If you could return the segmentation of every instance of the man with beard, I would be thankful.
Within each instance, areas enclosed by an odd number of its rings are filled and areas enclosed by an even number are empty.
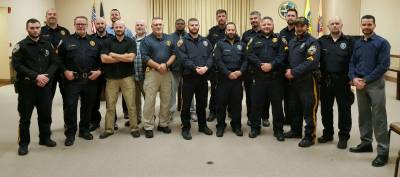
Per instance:
[[[207,71],[213,66],[212,51],[212,46],[208,40],[198,34],[199,28],[199,21],[192,17],[188,22],[189,33],[185,35],[182,43],[177,49],[179,57],[183,59],[183,64],[184,68],[183,75],[183,81],[182,92],[183,102],[181,114],[182,128],[182,137],[187,140],[193,139],[190,132],[191,125],[190,120],[190,107],[194,94],[196,97],[196,111],[198,119],[199,131],[207,135],[212,135],[212,130],[207,127],[206,114],[207,96],[208,92],[207,75]]]
[[[218,24],[209,29],[209,34],[208,32],[207,38],[210,42],[212,46],[213,47],[220,40],[224,39],[225,37],[225,31],[227,19],[227,14],[226,10],[222,9],[218,9],[216,12],[216,19],[218,23]],[[209,79],[211,84],[210,89],[210,93],[211,95],[209,101],[209,115],[207,119],[207,121],[211,122],[212,121],[216,118],[216,87],[218,82],[217,78],[217,74],[218,70],[216,66],[212,67],[214,68],[210,68],[209,75]]]
[[[51,82],[53,82],[54,76],[57,69],[56,56],[51,45],[51,44],[39,37],[41,31],[40,26],[40,22],[36,19],[29,19],[26,23],[26,28],[28,35],[26,38],[16,44],[12,52],[12,64],[17,73],[15,87],[18,94],[18,111],[20,116],[18,134],[18,142],[19,146],[18,150],[18,154],[22,156],[28,154],[28,146],[30,142],[30,134],[29,130],[31,117],[34,107],[36,107],[38,116],[39,138],[40,139],[39,144],[50,147],[55,147],[57,143],[50,139],[51,133],[51,123],[52,101]]]
[[[93,107],[92,111],[92,115],[90,123],[90,131],[93,131],[100,127],[101,118],[101,114],[99,110],[100,108],[101,94],[102,96],[103,91],[105,88],[106,81],[104,76],[103,74],[98,77],[98,82],[96,100]],[[102,17],[97,17],[95,23],[96,33],[91,36],[98,39],[96,41],[100,42],[99,46],[102,46],[104,41],[109,38],[113,36],[112,35],[107,33],[105,29],[106,27],[106,20]]]
[[[251,99],[251,87],[253,82],[254,70],[251,64],[248,64],[248,67],[246,71],[243,76],[244,84],[246,95],[247,116],[248,118],[247,125],[251,126],[251,122],[250,119],[252,111],[251,104],[252,104]],[[250,13],[250,22],[252,27],[253,28],[243,33],[242,40],[245,44],[246,47],[248,43],[252,38],[254,38],[260,32],[261,26],[261,13],[257,11],[254,11]],[[266,102],[266,106],[262,113],[262,124],[265,128],[270,126],[269,117],[269,110],[270,102],[268,99]]]
[[[75,140],[75,136],[77,129],[77,108],[79,97],[81,102],[80,113],[79,132],[78,136],[86,140],[92,140],[93,136],[89,131],[92,111],[94,106],[97,95],[98,85],[97,78],[102,74],[100,58],[100,51],[101,47],[98,41],[94,37],[87,35],[87,29],[88,21],[86,17],[82,16],[77,16],[74,20],[75,33],[65,38],[59,50],[59,55],[62,61],[61,68],[64,74],[65,80],[65,93],[66,97],[64,102],[66,106],[65,109],[65,115],[64,119],[66,126],[65,134],[66,138],[65,142],[65,146],[72,146]]]
[[[159,119],[159,123],[157,127],[157,130],[167,134],[171,133],[171,130],[168,125],[169,123],[169,112],[170,106],[172,77],[169,68],[175,60],[175,50],[169,35],[163,33],[163,20],[158,17],[154,17],[151,25],[152,31],[151,35],[146,36],[142,44],[141,53],[142,51],[143,60],[147,67],[146,68],[144,84],[144,88],[146,95],[143,111],[145,138],[152,138],[155,121],[154,117],[156,100],[157,93],[159,92],[160,100]]]
[[[241,76],[245,71],[247,67],[247,62],[244,51],[244,46],[237,34],[236,30],[236,26],[232,21],[226,24],[226,35],[225,39],[218,42],[217,43],[214,49],[215,60],[219,70],[218,78],[219,82],[216,89],[217,93],[216,97],[217,99],[217,128],[216,137],[222,137],[226,126],[225,119],[227,105],[231,110],[231,114],[232,118],[231,123],[232,131],[238,136],[244,136],[241,127],[241,119],[242,101],[243,93],[242,80]]]
[[[304,17],[298,17],[295,22],[296,38],[292,39],[289,43],[288,70],[286,69],[285,77],[291,82],[289,96],[289,105],[291,121],[291,130],[284,134],[285,138],[302,138],[302,132],[303,118],[306,124],[305,129],[305,134],[303,138],[299,143],[299,147],[308,147],[315,144],[315,139],[316,123],[317,119],[316,115],[318,108],[318,83],[316,74],[315,74],[318,69],[320,53],[320,48],[317,40],[308,33],[309,21]]]
[[[272,105],[273,125],[274,135],[278,141],[284,141],[283,130],[283,114],[282,101],[284,92],[283,91],[283,84],[284,62],[285,54],[283,45],[278,35],[274,34],[274,25],[272,17],[264,17],[261,22],[261,31],[249,41],[247,48],[247,57],[250,63],[253,65],[254,71],[251,100],[252,100],[251,131],[249,134],[249,138],[254,138],[260,135],[261,123],[261,116],[266,104],[268,104],[268,100],[270,100]]]
[[[320,87],[321,95],[320,99],[321,101],[321,109],[322,123],[324,127],[323,134],[318,140],[319,143],[326,143],[333,140],[334,131],[333,124],[333,106],[335,98],[338,106],[339,141],[337,145],[339,149],[347,149],[347,141],[350,137],[350,131],[352,126],[351,111],[351,106],[354,101],[354,95],[351,90],[351,85],[349,84],[348,71],[350,59],[352,54],[353,46],[351,38],[342,33],[342,29],[343,25],[342,20],[338,17],[332,17],[327,24],[330,31],[329,35],[322,36],[319,40],[319,43],[321,47],[321,55],[320,64],[321,74],[322,74]]]
[[[106,110],[105,130],[99,137],[100,139],[104,139],[114,134],[115,106],[118,99],[118,95],[121,89],[122,94],[125,99],[128,111],[131,135],[135,138],[140,137],[139,129],[137,125],[137,116],[135,104],[135,87],[133,66],[133,62],[136,56],[137,50],[135,41],[131,38],[126,37],[124,33],[125,31],[125,23],[122,21],[115,21],[113,28],[116,35],[113,37],[105,40],[101,53],[101,60],[104,65],[104,69],[106,80]]]
[[[387,40],[374,33],[375,25],[375,17],[371,15],[366,15],[361,18],[361,28],[363,35],[360,40],[356,41],[349,67],[349,77],[357,90],[357,98],[359,113],[359,126],[361,143],[355,147],[350,148],[350,152],[358,153],[365,152],[373,152],[372,143],[373,139],[372,137],[374,133],[377,144],[377,157],[373,160],[372,165],[376,167],[384,166],[388,162],[389,144],[386,108],[385,83],[384,75],[390,65],[390,45]]]
[[[283,28],[280,32],[280,36],[285,46],[285,49],[288,49],[288,45],[289,41],[293,39],[295,36],[295,30],[294,21],[296,20],[297,16],[297,10],[295,9],[288,9],[285,18],[287,23],[287,27]],[[290,91],[289,87],[289,83],[288,79],[285,78],[284,81],[284,91],[285,89],[284,96],[284,109],[285,117],[284,124],[289,125],[290,125],[291,120],[289,112],[289,107],[288,103],[289,99],[288,96]],[[287,53],[288,51],[289,50],[285,50],[286,52]],[[286,55],[286,56],[287,57],[289,55]],[[286,61],[288,60],[286,59],[285,59]]]
[[[121,18],[120,11],[117,9],[112,9],[110,13],[110,19],[112,23],[111,25],[106,27],[107,34],[108,33],[112,35],[116,35],[115,34],[113,27],[115,22],[119,20],[121,20]],[[131,30],[129,28],[125,28],[125,29],[124,33],[126,37],[131,38],[133,38],[133,34]]]

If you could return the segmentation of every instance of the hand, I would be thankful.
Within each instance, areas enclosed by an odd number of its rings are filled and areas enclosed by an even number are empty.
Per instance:
[[[285,77],[289,79],[289,80],[294,79],[294,77],[291,71],[291,69],[287,69],[285,75]]]
[[[235,79],[239,78],[242,74],[241,71],[234,71],[236,72],[232,72],[235,74],[236,78]]]
[[[262,71],[266,72],[270,72],[272,68],[272,65],[269,63],[262,63],[261,66]]]
[[[162,63],[162,65],[161,63],[157,69],[161,74],[165,74],[168,70],[167,65],[164,63]]]
[[[202,75],[206,73],[208,69],[205,65],[204,67],[200,67],[196,68],[197,73],[200,75]]]
[[[365,87],[365,83],[363,79],[359,78],[354,78],[353,80],[353,84],[356,88],[357,90],[361,90]]]
[[[102,72],[99,70],[95,70],[97,71],[90,71],[91,74],[88,78],[91,80],[95,80],[100,76]]]
[[[228,76],[229,79],[233,80],[237,79],[235,72],[230,72]]]
[[[36,78],[36,85],[40,87],[44,87],[49,81],[48,74],[39,74]]]
[[[74,80],[75,79],[73,71],[66,70],[64,73],[64,77],[65,76],[67,80]]]

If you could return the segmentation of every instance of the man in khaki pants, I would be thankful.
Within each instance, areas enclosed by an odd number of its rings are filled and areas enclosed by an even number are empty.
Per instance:
[[[144,88],[146,96],[143,112],[145,135],[146,138],[152,138],[155,121],[153,116],[155,112],[155,107],[157,92],[160,92],[160,101],[159,122],[157,130],[166,133],[170,133],[171,129],[168,127],[170,102],[171,97],[172,81],[171,74],[168,68],[174,62],[176,57],[174,51],[172,40],[169,35],[163,33],[163,20],[157,17],[153,18],[151,26],[152,30],[152,34],[146,36],[142,43],[141,52],[144,62],[147,66],[145,73]]]
[[[137,52],[135,41],[132,38],[124,37],[125,25],[123,21],[117,21],[112,25],[115,32],[115,36],[110,38],[105,41],[101,54],[101,59],[104,65],[104,69],[106,80],[106,106],[105,131],[101,134],[99,138],[102,139],[106,138],[114,133],[115,107],[118,97],[119,89],[121,91],[127,106],[130,123],[131,135],[136,138],[140,136],[137,124],[137,117],[135,105],[135,86],[133,74],[133,62]]]

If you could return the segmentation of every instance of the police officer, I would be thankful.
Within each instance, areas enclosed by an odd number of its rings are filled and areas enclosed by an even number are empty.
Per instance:
[[[290,114],[292,119],[291,126],[291,130],[285,134],[285,138],[302,138],[302,123],[304,118],[306,124],[305,129],[305,135],[298,145],[301,147],[308,147],[315,144],[316,119],[316,115],[318,107],[318,89],[317,72],[319,63],[320,49],[317,40],[308,33],[309,21],[304,17],[298,17],[295,22],[296,38],[292,39],[289,43],[288,69],[286,69],[285,77],[291,82],[290,88],[289,103]]]
[[[343,34],[342,29],[343,24],[341,19],[338,17],[334,17],[329,20],[328,25],[331,34],[323,36],[318,40],[321,48],[320,68],[322,76],[320,84],[321,98],[320,96],[321,104],[321,109],[322,123],[324,127],[323,134],[318,140],[319,143],[325,143],[333,140],[334,131],[333,124],[333,108],[334,100],[336,100],[338,107],[339,141],[337,145],[338,149],[346,149],[348,140],[350,137],[350,132],[352,124],[351,113],[351,106],[354,100],[354,95],[351,90],[351,86],[349,83],[348,72],[349,64],[352,53],[352,41],[350,37]]]
[[[106,81],[104,76],[102,73],[97,79],[98,86],[97,87],[97,93],[95,102],[92,110],[92,114],[90,124],[90,131],[93,131],[100,127],[101,118],[101,114],[99,110],[100,108],[101,96],[105,88],[105,85]],[[96,38],[99,43],[100,46],[102,46],[102,43],[107,39],[111,37],[112,37],[112,35],[106,32],[105,28],[106,26],[106,20],[102,17],[97,17],[95,23],[96,33],[92,34],[92,37]]]
[[[30,134],[29,130],[31,117],[34,107],[36,107],[38,115],[39,133],[39,144],[50,147],[56,146],[56,142],[50,139],[51,133],[50,127],[51,125],[52,100],[51,83],[53,81],[54,75],[57,69],[56,56],[51,46],[51,44],[39,37],[41,31],[40,28],[40,22],[36,19],[29,19],[26,23],[26,28],[28,35],[26,38],[16,44],[12,52],[12,64],[17,73],[15,86],[18,94],[18,111],[20,116],[18,134],[19,134],[18,141],[19,146],[18,151],[18,155],[26,155],[28,152],[28,146],[30,142]]]
[[[250,120],[252,108],[251,103],[251,87],[253,82],[254,70],[251,64],[248,64],[248,68],[247,70],[242,77],[243,77],[245,90],[246,94],[247,118],[248,117],[247,125],[251,126],[251,122]],[[245,44],[246,47],[248,43],[248,42],[260,32],[261,28],[261,13],[258,11],[254,11],[250,13],[250,21],[252,28],[244,32],[242,36],[242,40]],[[271,101],[267,100],[266,106],[262,114],[262,124],[265,128],[266,127],[270,126],[269,117],[269,110],[270,102]]]
[[[285,55],[283,46],[280,37],[273,32],[274,26],[273,19],[270,17],[264,17],[261,22],[261,31],[249,41],[247,49],[247,57],[249,61],[253,65],[254,71],[252,90],[252,105],[251,126],[251,130],[248,137],[253,138],[257,137],[260,133],[261,116],[266,104],[268,104],[267,100],[270,100],[272,105],[274,135],[278,141],[284,141],[283,130],[283,114],[282,101],[284,93],[283,88],[284,69],[283,68]]]
[[[212,51],[212,47],[209,41],[205,38],[198,34],[199,28],[199,21],[195,18],[188,19],[188,25],[189,33],[185,35],[182,43],[177,47],[178,54],[183,60],[184,71],[183,72],[183,84],[182,88],[183,92],[183,102],[181,114],[182,128],[182,135],[184,139],[189,140],[192,138],[190,131],[191,126],[190,121],[190,107],[194,94],[196,97],[196,111],[198,119],[199,131],[207,135],[212,135],[212,130],[207,127],[206,118],[206,112],[208,87],[207,82],[207,71],[213,66]]]
[[[225,9],[218,9],[216,12],[216,19],[218,23],[218,24],[209,29],[208,33],[207,38],[210,42],[212,46],[213,47],[220,40],[224,39],[225,37],[225,31],[227,19],[227,13]],[[209,79],[211,84],[210,89],[210,93],[211,95],[209,101],[209,115],[207,119],[207,121],[213,121],[216,117],[216,95],[217,77],[217,73],[218,71],[216,66],[212,67],[214,68],[209,68],[211,69],[209,73]]]
[[[59,55],[62,61],[61,67],[64,72],[65,80],[65,101],[66,107],[64,120],[66,124],[65,137],[66,135],[65,146],[72,146],[75,140],[75,136],[77,129],[77,108],[79,97],[81,101],[79,131],[79,137],[88,140],[92,140],[93,137],[89,130],[92,111],[97,96],[98,84],[97,79],[101,74],[100,50],[101,50],[99,42],[94,38],[86,33],[88,22],[87,18],[84,16],[77,16],[74,20],[75,33],[64,39],[64,40],[59,50]]]
[[[285,14],[285,19],[287,23],[287,26],[280,31],[280,35],[283,43],[284,43],[286,49],[288,46],[289,41],[293,39],[295,36],[295,28],[294,21],[296,20],[297,16],[297,10],[295,9],[288,9],[286,15]],[[285,119],[284,124],[289,125],[290,125],[290,120],[291,120],[289,115],[288,102],[289,98],[288,97],[290,91],[289,87],[289,83],[288,79],[285,78],[284,83],[285,84],[284,88],[285,92],[284,97],[284,107]],[[288,52],[288,50],[284,50],[287,52]],[[288,56],[287,54],[286,57]]]
[[[159,121],[157,128],[157,130],[167,134],[172,132],[168,125],[169,123],[169,112],[170,106],[172,77],[169,68],[175,60],[175,50],[169,35],[163,33],[163,20],[156,16],[152,21],[151,27],[153,32],[145,38],[142,44],[141,52],[144,62],[147,66],[145,75],[144,88],[146,95],[143,111],[145,138],[152,138],[155,119],[154,118],[156,99],[157,94],[159,91],[160,98]]]
[[[244,136],[241,127],[241,114],[243,93],[242,80],[241,76],[247,68],[247,62],[244,51],[244,46],[237,34],[236,29],[236,25],[232,22],[228,22],[226,28],[226,35],[225,39],[218,42],[217,43],[214,49],[215,60],[219,70],[218,77],[219,82],[216,89],[217,95],[216,94],[217,102],[217,128],[216,137],[222,137],[226,126],[225,120],[226,114],[226,109],[228,105],[231,110],[232,119],[231,122],[232,131],[238,136]]]

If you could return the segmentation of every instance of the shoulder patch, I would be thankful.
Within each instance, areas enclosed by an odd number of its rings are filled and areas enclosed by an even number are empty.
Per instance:
[[[65,30],[60,30],[60,34],[63,36],[67,35],[66,34]]]
[[[316,53],[317,49],[315,45],[311,45],[308,49],[307,51],[308,55],[312,56],[313,55]]]
[[[14,47],[12,51],[13,54],[19,51],[20,47],[19,43],[17,43]]]

